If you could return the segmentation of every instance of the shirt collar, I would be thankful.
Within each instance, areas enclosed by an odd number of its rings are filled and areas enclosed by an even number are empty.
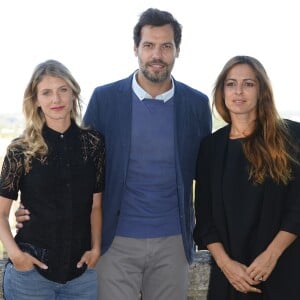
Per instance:
[[[74,121],[72,119],[70,127],[63,133],[58,132],[54,130],[47,126],[46,122],[43,127],[43,134],[46,138],[55,140],[59,138],[69,137],[73,137],[78,127]]]
[[[171,99],[174,95],[174,89],[175,91],[174,85],[174,81],[172,77],[171,78],[172,82],[172,86],[171,89],[159,95],[154,98],[141,87],[138,83],[136,79],[136,76],[138,71],[136,71],[133,76],[132,84],[132,88],[137,97],[142,101],[143,100],[146,98],[150,98],[164,101],[165,102],[166,102]]]

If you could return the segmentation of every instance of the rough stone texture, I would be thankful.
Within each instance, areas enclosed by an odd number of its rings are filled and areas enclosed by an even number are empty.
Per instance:
[[[189,274],[189,281],[188,300],[206,300],[207,291],[208,283],[210,268],[210,254],[206,251],[200,251],[195,254],[194,261],[190,267]],[[0,300],[3,300],[2,281],[3,277],[3,273],[6,261],[5,259],[0,260],[0,282],[1,286],[0,291]]]
[[[209,278],[210,268],[211,257],[208,251],[202,251],[196,252],[193,263],[191,264],[189,272],[189,281],[188,300],[206,300],[208,283]]]
[[[0,293],[0,298],[1,300],[4,299],[3,294],[2,283],[3,277],[3,273],[5,266],[7,260],[3,259],[1,259],[0,262],[0,286],[1,284]]]

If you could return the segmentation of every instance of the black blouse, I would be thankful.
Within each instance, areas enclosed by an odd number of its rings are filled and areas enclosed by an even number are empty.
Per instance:
[[[227,252],[232,258],[243,262],[247,265],[265,250],[280,230],[296,234],[298,238],[285,251],[278,261],[270,277],[258,287],[263,289],[263,294],[250,293],[246,294],[236,292],[222,271],[213,262],[211,266],[208,299],[216,300],[239,299],[298,300],[300,293],[299,277],[300,263],[300,197],[300,169],[298,164],[292,164],[293,179],[286,185],[277,183],[268,178],[260,185],[254,185],[248,179],[247,169],[249,165],[242,151],[240,140],[228,140],[230,129],[230,125],[216,131],[202,142],[197,167],[197,178],[195,205],[195,210],[197,221],[194,233],[195,240],[200,247],[217,242],[221,242]],[[293,154],[299,158],[300,124],[292,121],[286,121],[291,135],[290,139],[298,147]],[[229,297],[234,294],[233,298]]]
[[[223,199],[227,228],[231,258],[247,265],[250,264],[253,257],[251,257],[250,253],[256,240],[257,233],[257,229],[260,219],[261,206],[263,201],[263,185],[253,184],[249,179],[249,173],[248,169],[249,165],[242,149],[242,139],[228,139],[227,152],[223,177]]]
[[[32,160],[30,172],[25,172],[23,151],[19,148],[10,149],[5,156],[2,168],[0,184],[0,195],[10,199],[17,200],[19,190],[21,201],[30,212],[30,220],[24,223],[24,227],[18,232],[15,238],[17,243],[28,243],[47,250],[48,256],[47,262],[48,270],[37,269],[41,274],[50,280],[63,283],[72,279],[82,274],[87,266],[78,269],[76,265],[83,253],[91,248],[91,232],[90,217],[93,197],[93,193],[102,192],[104,185],[104,141],[102,136],[95,131],[81,129],[73,122],[69,128],[63,135],[45,126],[43,130],[43,136],[48,146],[49,151],[47,157],[37,157]]]

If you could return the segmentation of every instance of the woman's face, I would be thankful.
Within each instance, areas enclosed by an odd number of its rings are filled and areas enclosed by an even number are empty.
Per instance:
[[[254,70],[247,64],[238,64],[231,69],[228,73],[225,80],[224,85],[224,94],[225,104],[230,113],[231,116],[236,115],[244,115],[248,117],[256,117],[256,110],[258,99],[259,87],[259,83],[256,78]]]
[[[66,81],[61,78],[47,75],[42,79],[37,86],[37,104],[42,110],[45,116],[46,120],[48,126],[51,127],[52,124],[56,125],[57,123],[62,124],[70,124],[70,119],[71,111],[73,106],[73,102],[75,99],[71,88]]]

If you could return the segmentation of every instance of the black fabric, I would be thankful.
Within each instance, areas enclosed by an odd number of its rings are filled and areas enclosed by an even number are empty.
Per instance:
[[[58,282],[65,282],[82,274],[86,267],[79,269],[75,266],[84,252],[90,249],[91,244],[90,216],[94,192],[102,192],[104,183],[104,144],[102,136],[94,131],[80,129],[73,122],[71,126],[63,135],[47,127],[43,128],[43,135],[49,149],[48,157],[37,157],[33,159],[30,171],[26,173],[24,169],[24,157],[22,149],[12,149],[7,154],[4,160],[1,176],[0,187],[0,195],[12,199],[16,199],[19,190],[21,194],[20,197],[23,204],[30,212],[30,220],[23,223],[24,227],[18,232],[15,238],[16,242],[28,243],[47,250],[48,254],[48,270],[42,270],[38,269],[40,273],[50,280]]]
[[[242,150],[242,140],[237,139],[235,140],[228,140],[226,159],[224,163],[223,184],[223,198],[228,235],[231,257],[236,260],[247,265],[251,263],[252,258],[248,250],[252,248],[253,243],[255,243],[257,234],[257,226],[263,199],[263,185],[253,185],[248,179],[248,164]]]
[[[228,147],[230,127],[228,126],[219,130],[202,142],[197,169],[197,178],[195,208],[197,222],[194,232],[194,238],[200,249],[204,249],[209,243],[221,242],[229,256],[238,258],[248,265],[266,248],[280,230],[284,230],[299,235],[291,246],[289,246],[280,258],[270,277],[259,286],[263,291],[263,295],[251,293],[243,294],[235,291],[219,268],[214,263],[211,269],[208,297],[209,300],[281,300],[285,299],[298,300],[300,293],[299,277],[300,263],[300,244],[299,240],[300,230],[300,170],[299,165],[293,165],[293,172],[294,178],[288,185],[276,184],[268,178],[260,187],[255,187],[245,180],[244,172],[247,165],[245,158],[241,156],[237,144]],[[300,124],[296,122],[286,121],[291,133],[298,142],[298,153],[299,155]],[[238,155],[240,162],[233,166],[226,159],[229,147],[232,160],[234,155]],[[239,210],[242,216],[236,216]],[[225,181],[228,187],[224,190]],[[229,208],[229,204],[237,207]],[[254,196],[253,203],[249,202]],[[227,199],[232,195],[234,199]]]

